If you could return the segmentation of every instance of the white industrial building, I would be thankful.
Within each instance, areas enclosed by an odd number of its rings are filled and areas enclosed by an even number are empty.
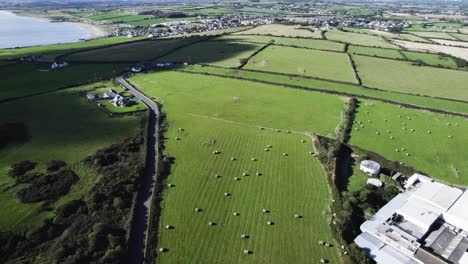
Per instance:
[[[468,192],[437,182],[426,176],[414,173],[406,182],[404,192],[398,195],[378,211],[372,218],[361,225],[362,233],[355,240],[356,244],[378,263],[391,264],[443,263],[455,263],[468,264]]]

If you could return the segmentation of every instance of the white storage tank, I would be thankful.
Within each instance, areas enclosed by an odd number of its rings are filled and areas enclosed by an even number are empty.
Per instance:
[[[377,162],[370,160],[363,160],[360,164],[360,170],[370,175],[378,175],[380,172],[380,166]]]

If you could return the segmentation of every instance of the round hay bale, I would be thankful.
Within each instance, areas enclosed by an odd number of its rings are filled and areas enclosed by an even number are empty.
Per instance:
[[[194,208],[195,212],[201,212],[203,210],[200,208],[195,208],[195,210]]]
[[[268,221],[267,224],[269,225],[273,225],[275,224],[271,221]]]
[[[160,250],[158,251],[162,252],[166,252],[169,250],[167,249],[162,247],[158,249]]]
[[[208,225],[210,226],[214,226],[217,224],[214,222],[208,222]]]
[[[239,213],[237,212],[233,212],[233,216],[239,216]]]
[[[225,191],[224,196],[230,196],[231,194],[227,192],[226,193]]]

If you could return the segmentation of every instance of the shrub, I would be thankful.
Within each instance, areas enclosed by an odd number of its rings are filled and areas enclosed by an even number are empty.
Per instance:
[[[52,172],[57,171],[61,168],[67,165],[67,163],[63,161],[57,160],[51,160],[46,164],[46,168],[47,172]]]
[[[10,176],[14,178],[22,176],[27,172],[34,169],[36,167],[37,163],[29,161],[30,160],[26,160],[12,165],[10,170],[8,173]]]

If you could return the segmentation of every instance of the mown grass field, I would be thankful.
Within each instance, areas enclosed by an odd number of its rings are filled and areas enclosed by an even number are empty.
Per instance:
[[[236,67],[241,65],[242,59],[246,59],[253,53],[262,47],[262,44],[248,43],[236,42],[227,40],[225,41],[205,41],[192,44],[158,59],[158,61],[181,62],[197,63],[208,64],[225,67]]]
[[[277,74],[239,70],[208,67],[190,66],[188,67],[184,67],[183,70],[198,73],[206,73],[215,74],[237,78],[242,78],[260,81],[264,81],[276,83],[280,85],[284,84],[289,85],[295,85],[310,88],[317,88],[325,90],[347,93],[357,96],[371,96],[376,98],[392,100],[398,102],[439,109],[462,113],[468,113],[468,104],[461,102],[455,102],[447,100],[417,96],[413,95],[396,93],[388,91],[369,89],[364,88],[357,85],[345,84],[327,81],[297,77],[291,77]]]
[[[117,64],[84,64],[74,65],[64,68],[52,71],[47,71],[51,64],[47,63],[34,64],[32,63],[22,63],[7,67],[2,68],[3,77],[0,81],[0,100],[25,96],[51,91],[73,85],[94,82],[104,78],[111,78],[122,71],[127,68],[127,65]]]
[[[183,46],[201,40],[194,36],[193,38],[185,38],[163,39],[141,41],[123,44],[114,46],[75,53],[64,58],[67,60],[73,61],[96,62],[108,62],[112,61],[135,62],[152,60],[164,55],[181,46]]]
[[[318,161],[308,152],[313,150],[310,138],[302,132],[314,131],[330,135],[340,121],[340,113],[344,102],[338,97],[280,88],[273,86],[199,75],[171,72],[160,73],[135,76],[130,80],[148,94],[156,97],[163,105],[163,110],[167,115],[168,127],[165,152],[176,159],[166,183],[175,185],[164,190],[158,247],[168,248],[168,252],[158,253],[157,262],[183,262],[230,263],[247,262],[251,263],[266,262],[271,263],[302,262],[314,259],[327,258],[334,264],[339,261],[336,247],[328,248],[319,245],[318,240],[331,241],[331,236],[327,222],[327,205],[330,199],[325,175]],[[321,116],[309,114],[321,109]],[[250,239],[241,240],[241,234],[247,234]],[[269,152],[264,151],[267,145],[273,145]],[[301,214],[304,218],[296,219],[293,214]],[[261,209],[268,209],[270,213],[263,214]],[[193,208],[201,208],[203,212],[195,212]],[[216,222],[215,226],[208,226],[209,221]],[[222,152],[217,155],[213,154],[214,149]],[[251,250],[251,254],[244,254],[243,250]],[[274,225],[267,225],[267,221],[273,221]],[[241,175],[248,170],[249,176]],[[288,128],[294,133],[285,133]],[[226,191],[232,196],[223,196]],[[169,224],[173,229],[164,229]],[[280,132],[269,128],[278,128]],[[256,176],[257,170],[262,175]],[[259,126],[266,127],[262,131]]]
[[[468,72],[446,69],[440,69],[432,67],[416,66],[409,62],[375,58],[364,56],[354,55],[353,58],[357,67],[359,75],[364,85],[387,90],[413,94],[416,94],[468,101],[468,95],[466,92],[466,85],[468,82]]]
[[[358,33],[363,33],[372,35],[385,37],[391,39],[397,39],[414,41],[425,42],[429,43],[430,41],[420,37],[411,34],[405,33],[400,34],[383,31],[367,29],[357,28],[346,28],[346,30],[351,32]]]
[[[297,37],[318,38],[322,38],[320,30],[313,31],[312,28],[308,28],[296,25],[269,24],[270,25],[264,25],[260,26],[244,31],[238,34],[268,35],[276,36],[291,37]]]
[[[403,57],[401,54],[398,50],[390,49],[374,48],[368,47],[356,46],[350,45],[348,48],[348,52],[352,54],[357,54],[364,55],[381,57],[393,59],[403,59]]]
[[[50,217],[52,213],[40,209],[44,202],[22,204],[16,199],[15,194],[19,187],[5,188],[14,185],[14,181],[7,173],[11,165],[26,160],[30,160],[38,163],[36,170],[41,172],[45,171],[45,163],[51,160],[62,160],[67,162],[69,167],[79,176],[80,180],[75,184],[67,195],[50,206],[54,207],[67,201],[80,198],[89,190],[97,178],[96,173],[84,166],[80,161],[99,149],[121,141],[128,137],[133,137],[140,134],[142,114],[118,117],[110,117],[94,105],[86,101],[83,94],[79,93],[83,88],[75,88],[0,104],[0,112],[9,114],[0,115],[0,124],[11,122],[21,123],[25,124],[31,137],[29,141],[21,145],[8,146],[0,150],[0,201],[0,209],[2,213],[0,219],[0,231],[9,231],[19,234],[40,223],[46,217]]]
[[[103,38],[95,39],[73,43],[59,44],[40,46],[28,47],[22,48],[0,49],[0,59],[16,58],[21,57],[31,56],[33,55],[40,56],[49,61],[53,61],[56,56],[66,53],[76,51],[92,48],[100,47],[113,44],[135,41],[141,39],[141,37],[136,38],[118,37],[111,37],[107,38]]]
[[[366,34],[347,32],[340,31],[335,29],[326,32],[325,35],[326,39],[331,40],[343,42],[351,44],[366,46],[387,48],[400,49],[395,45],[391,44],[386,41],[381,36],[377,36]]]
[[[387,104],[376,102],[362,101],[358,110],[351,135],[351,143],[378,153],[389,159],[403,162],[433,177],[449,183],[464,185],[468,185],[468,164],[466,160],[468,153],[465,143],[468,139],[468,123],[465,119],[457,117],[451,117],[439,114],[407,109]],[[365,105],[369,102],[373,105]]]
[[[452,33],[451,35],[458,39],[462,41],[468,41],[468,34],[462,34]]]
[[[249,62],[243,67],[246,69],[293,74],[350,82],[356,82],[352,67],[348,57],[345,53],[332,52],[295,48],[276,46],[270,46],[259,53],[249,60]]]
[[[280,45],[300,47],[307,48],[324,50],[339,51],[344,51],[344,44],[330,41],[317,39],[295,38],[289,38],[268,36],[254,35],[242,35],[226,35],[214,40],[228,40],[238,42],[246,42],[261,43],[266,44],[271,42],[276,45]]]
[[[449,57],[438,54],[425,53],[406,51],[402,51],[406,58],[410,60],[417,61],[421,61],[429,65],[434,66],[441,66],[456,69],[458,68],[457,64],[454,59],[453,59]]]

